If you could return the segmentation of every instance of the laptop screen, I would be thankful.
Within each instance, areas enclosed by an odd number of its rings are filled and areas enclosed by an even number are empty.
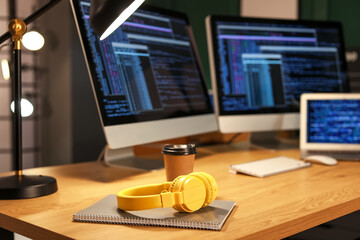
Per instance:
[[[360,99],[334,99],[332,100],[309,100],[307,111],[307,143],[326,143],[349,144],[360,144]]]

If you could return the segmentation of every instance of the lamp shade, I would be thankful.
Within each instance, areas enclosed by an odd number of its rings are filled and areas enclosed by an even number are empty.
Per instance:
[[[145,0],[92,0],[90,8],[90,22],[96,34],[100,36],[100,40],[103,40],[119,27]]]

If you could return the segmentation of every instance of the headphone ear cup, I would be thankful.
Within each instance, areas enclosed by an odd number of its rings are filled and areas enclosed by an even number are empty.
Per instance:
[[[181,176],[176,177],[172,182],[169,188],[169,192],[174,192],[175,186],[178,181],[185,176],[183,175],[179,175]]]
[[[169,188],[169,191],[173,193],[180,193],[182,196],[182,202],[175,202],[174,209],[180,212],[193,212],[199,209],[203,206],[206,196],[206,190],[203,182],[196,177],[188,175],[182,175],[175,178]]]
[[[169,188],[169,192],[178,192],[179,190],[178,183],[184,176],[185,175],[181,175],[174,179],[172,183]],[[180,212],[185,212],[179,203],[175,203],[174,207],[173,205],[173,209],[174,209]]]
[[[205,187],[206,191],[206,195],[204,203],[202,207],[205,207],[209,205],[216,197],[218,192],[218,188],[217,184],[215,180],[210,174],[203,172],[194,172],[188,175],[194,176],[201,180],[203,183]]]

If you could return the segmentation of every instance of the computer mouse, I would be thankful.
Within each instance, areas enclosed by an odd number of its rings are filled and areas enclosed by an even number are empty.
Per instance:
[[[319,163],[326,165],[332,166],[333,165],[337,165],[337,160],[334,158],[329,156],[321,155],[311,155],[304,158],[304,161],[310,162]]]

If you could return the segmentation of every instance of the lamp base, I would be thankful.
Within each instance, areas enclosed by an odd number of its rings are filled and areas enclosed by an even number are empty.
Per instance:
[[[56,179],[51,177],[39,175],[12,175],[14,176],[0,177],[0,199],[21,199],[34,198],[51,194],[58,190]]]

